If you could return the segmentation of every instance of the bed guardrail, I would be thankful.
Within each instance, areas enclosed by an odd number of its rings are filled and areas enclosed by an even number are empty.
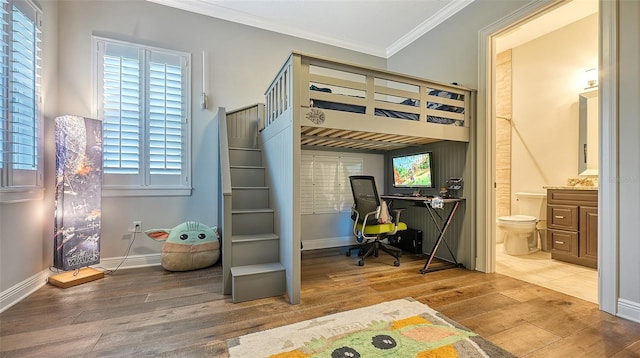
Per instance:
[[[266,93],[266,111],[265,128],[273,123],[287,110],[293,107],[293,91],[297,91],[296,106],[341,111],[424,122],[468,127],[471,116],[471,90],[454,84],[446,84],[392,72],[380,70],[293,52],[269,87]]]

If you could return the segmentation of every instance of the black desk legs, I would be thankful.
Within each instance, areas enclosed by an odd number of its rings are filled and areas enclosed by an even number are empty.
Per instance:
[[[449,268],[458,267],[459,265],[454,255],[449,248],[448,245],[444,239],[445,234],[461,202],[456,201],[453,207],[449,213],[446,219],[442,222],[440,226],[435,217],[433,211],[434,209],[427,204],[427,208],[435,225],[438,229],[440,233],[436,241],[433,246],[428,258],[424,266],[420,271],[421,274],[424,274],[428,272],[436,271]],[[449,252],[453,258],[454,262],[449,265],[442,266],[435,268],[429,268],[430,265],[440,245],[443,241]]]

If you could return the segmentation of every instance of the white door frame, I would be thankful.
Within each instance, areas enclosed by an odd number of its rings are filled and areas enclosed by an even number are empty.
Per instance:
[[[495,110],[495,38],[504,31],[528,20],[565,2],[567,0],[533,0],[522,8],[479,31],[479,52],[477,117],[479,121],[476,132],[477,154],[477,175],[476,180],[478,205],[476,227],[477,248],[476,269],[489,273],[495,272],[496,257],[495,200],[495,130],[494,126]],[[600,76],[600,149],[599,178],[617,178],[617,93],[617,11],[618,5],[616,1],[600,0],[599,60]],[[599,263],[598,289],[600,309],[612,314],[616,314],[618,294],[618,211],[617,183],[613,180],[609,181],[600,179],[599,196]],[[609,240],[603,240],[606,236]]]

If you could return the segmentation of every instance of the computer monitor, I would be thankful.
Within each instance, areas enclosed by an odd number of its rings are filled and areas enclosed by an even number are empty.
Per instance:
[[[432,172],[432,152],[423,152],[421,153],[411,154],[396,156],[392,158],[393,179],[393,188],[433,188],[434,186]]]

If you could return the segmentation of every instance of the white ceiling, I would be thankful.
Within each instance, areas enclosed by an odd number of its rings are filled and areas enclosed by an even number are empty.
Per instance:
[[[152,2],[213,17],[352,50],[385,58],[390,57],[474,1],[475,0],[147,0]],[[598,0],[573,0],[524,24],[500,37],[498,41],[499,50],[511,48],[531,40],[598,11]]]
[[[381,57],[388,58],[424,34],[474,1],[475,0],[147,0],[152,2],[280,33],[315,41]]]

